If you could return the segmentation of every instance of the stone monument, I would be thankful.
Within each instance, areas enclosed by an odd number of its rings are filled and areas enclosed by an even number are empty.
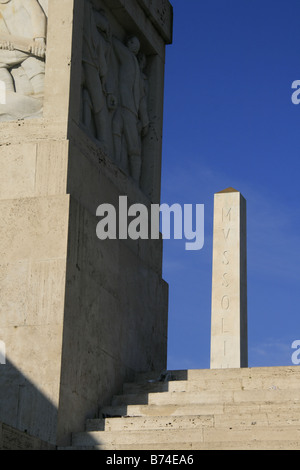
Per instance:
[[[211,369],[222,368],[239,368],[248,366],[247,323],[247,269],[246,236],[246,202],[241,193],[232,188],[228,188],[214,195],[213,256],[212,293],[211,334],[211,356],[210,365]]]
[[[0,107],[0,211],[1,215],[0,268],[0,341],[5,345],[6,359],[0,366],[0,421],[55,445],[68,445],[70,433],[83,430],[86,418],[96,416],[100,407],[110,402],[112,395],[119,392],[123,382],[134,377],[136,372],[166,368],[168,287],[162,278],[162,240],[99,240],[96,235],[96,208],[104,202],[118,206],[119,195],[127,195],[129,203],[160,204],[160,196],[165,46],[172,41],[172,8],[167,0],[0,0],[0,82],[3,92]]]

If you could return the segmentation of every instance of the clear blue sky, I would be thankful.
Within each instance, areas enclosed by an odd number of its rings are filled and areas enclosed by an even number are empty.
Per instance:
[[[248,247],[248,310],[249,366],[291,365],[291,343],[300,338],[300,131],[300,107],[291,103],[292,82],[300,79],[300,0],[171,0],[174,10],[174,42],[167,47],[166,64],[162,191],[162,203],[205,204],[205,245],[201,251],[185,251],[184,240],[164,240],[164,278],[169,284],[169,330],[168,369],[209,368],[213,199],[214,193],[231,186],[240,191],[247,201]]]

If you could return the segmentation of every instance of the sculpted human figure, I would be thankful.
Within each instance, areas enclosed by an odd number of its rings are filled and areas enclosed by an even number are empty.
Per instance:
[[[85,19],[84,32],[83,55],[83,121],[87,128],[91,128],[91,123],[93,118],[97,139],[106,147],[107,129],[107,121],[105,113],[106,109],[106,98],[107,94],[106,85],[106,77],[108,69],[108,63],[111,46],[111,32],[109,23],[103,11],[99,10],[96,0],[89,0],[85,2]]]
[[[148,79],[144,71],[147,64],[145,53],[139,52],[138,56],[137,56],[140,68],[141,76],[141,91],[140,98],[139,115],[141,124],[140,124],[142,131],[144,137],[147,134],[149,129],[149,125],[148,106],[147,101],[149,90],[149,86]]]
[[[141,174],[142,156],[142,137],[147,134],[149,123],[144,99],[145,93],[145,85],[137,58],[140,48],[140,43],[137,37],[133,36],[128,39],[126,45],[114,37],[113,40],[114,50],[119,63],[119,108],[114,120],[113,129],[116,159],[123,167],[125,162],[122,162],[122,139],[124,135],[125,140],[130,172],[134,180],[139,183]]]
[[[17,92],[21,94],[27,94],[39,99],[43,96],[44,86],[46,42],[47,22],[47,18],[42,8],[37,0],[0,0],[0,80],[5,83],[7,92]],[[17,89],[12,73],[18,66],[22,68],[22,76],[26,75],[30,89],[28,87]],[[19,102],[15,101],[16,107]]]

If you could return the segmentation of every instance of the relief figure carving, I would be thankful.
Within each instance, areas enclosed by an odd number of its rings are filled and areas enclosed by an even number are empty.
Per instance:
[[[110,23],[104,11],[99,8],[97,0],[86,0],[82,68],[82,122],[91,135],[100,143],[100,147],[126,172],[139,184],[141,175],[143,148],[143,138],[147,135],[149,128],[148,106],[147,102],[148,92],[148,80],[145,73],[146,57],[141,50],[140,40],[135,36],[128,37],[126,41],[113,36]]]
[[[106,78],[111,48],[111,31],[109,23],[104,12],[97,7],[97,2],[91,0],[85,1],[85,18],[83,44],[83,64],[82,75],[83,97],[83,122],[86,127],[94,133],[96,138],[101,142],[107,152],[107,140],[108,127],[106,114],[107,100]]]
[[[41,116],[43,105],[46,48],[47,19],[46,15],[38,0],[0,0],[0,81],[4,86],[5,92],[5,100],[0,105],[0,121]]]
[[[126,156],[128,160],[129,168],[130,173],[134,180],[139,183],[141,174],[142,156],[142,138],[147,134],[149,127],[149,123],[145,98],[145,79],[143,75],[143,69],[144,65],[140,66],[138,59],[138,55],[140,51],[140,43],[137,37],[133,36],[127,40],[126,45],[117,39],[113,39],[114,50],[119,62],[119,107],[116,113],[113,126],[115,159],[118,163],[124,166],[124,144],[126,147]]]

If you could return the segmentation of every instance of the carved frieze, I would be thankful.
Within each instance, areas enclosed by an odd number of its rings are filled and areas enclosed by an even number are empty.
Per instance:
[[[109,20],[106,15],[104,10],[99,7],[99,2],[95,0],[86,0],[85,7],[82,71],[82,122],[88,132],[97,140],[104,151],[122,168],[131,175],[134,180],[139,184],[141,173],[143,141],[149,130],[149,123],[147,99],[148,91],[148,80],[145,72],[146,64],[146,57],[141,48],[139,38],[135,36],[129,36],[122,40],[114,34]]]

